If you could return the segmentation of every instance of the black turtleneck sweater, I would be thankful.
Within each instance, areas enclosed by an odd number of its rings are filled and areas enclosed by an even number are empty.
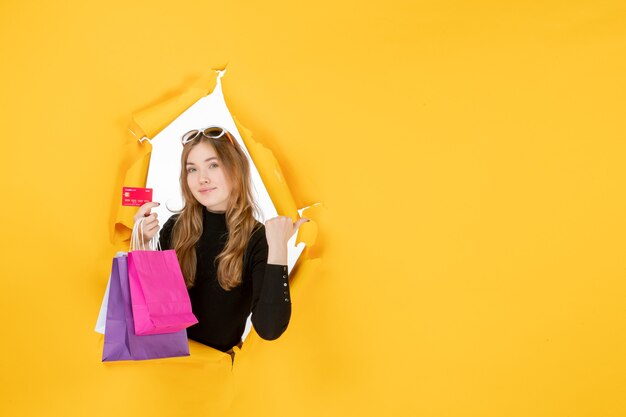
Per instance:
[[[203,230],[200,240],[196,243],[197,265],[195,283],[188,290],[191,302],[192,310],[199,322],[187,329],[188,338],[225,352],[238,344],[245,329],[246,320],[250,313],[253,326],[261,338],[268,340],[276,339],[286,330],[291,316],[291,299],[289,286],[287,265],[268,264],[268,244],[265,233],[265,227],[260,221],[251,236],[244,254],[242,283],[229,291],[224,290],[219,284],[216,278],[215,258],[224,249],[228,236],[225,213],[212,212],[203,209]],[[166,221],[160,232],[159,239],[162,250],[171,249],[171,234],[176,219],[179,215],[175,214]]]

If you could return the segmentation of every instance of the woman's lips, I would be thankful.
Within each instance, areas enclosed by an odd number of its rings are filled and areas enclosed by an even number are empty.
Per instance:
[[[215,190],[215,188],[212,188],[208,189],[202,189],[198,192],[203,193],[207,193],[211,191]]]

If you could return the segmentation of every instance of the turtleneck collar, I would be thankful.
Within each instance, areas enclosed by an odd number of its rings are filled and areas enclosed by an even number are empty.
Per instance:
[[[205,207],[203,210],[203,227],[206,229],[223,231],[227,231],[226,212],[216,212],[210,211]]]

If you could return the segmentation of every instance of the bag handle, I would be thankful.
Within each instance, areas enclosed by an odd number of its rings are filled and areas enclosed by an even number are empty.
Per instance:
[[[144,240],[143,227],[142,227],[145,217],[141,217],[138,221],[134,223],[133,230],[131,236],[130,247],[130,251],[137,250],[162,250],[157,234],[154,235],[147,244]]]

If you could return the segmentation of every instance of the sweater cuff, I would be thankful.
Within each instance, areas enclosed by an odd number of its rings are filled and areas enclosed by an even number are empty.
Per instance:
[[[291,295],[290,297],[288,265],[266,264],[265,274],[261,298],[261,302],[272,303],[291,303]]]

